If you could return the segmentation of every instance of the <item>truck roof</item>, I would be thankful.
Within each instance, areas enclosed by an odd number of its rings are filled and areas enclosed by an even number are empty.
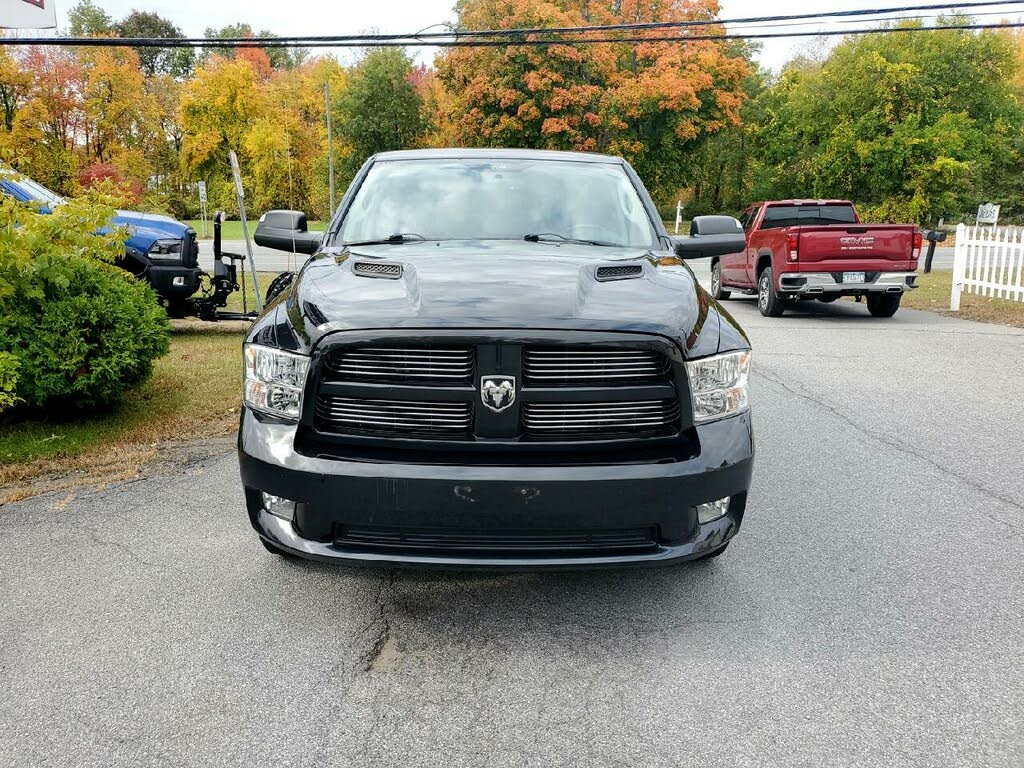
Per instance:
[[[426,159],[526,159],[555,160],[588,163],[623,164],[623,160],[619,157],[594,153],[528,149],[510,149],[504,148],[490,149],[442,148],[434,149],[403,150],[377,153],[372,159],[382,161]]]
[[[760,204],[772,206],[779,205],[853,205],[851,201],[839,199],[788,199],[784,200],[766,201]]]

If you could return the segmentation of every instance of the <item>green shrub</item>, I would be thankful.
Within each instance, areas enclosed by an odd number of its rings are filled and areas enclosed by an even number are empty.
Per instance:
[[[46,216],[5,196],[0,201],[0,366],[0,393],[6,379],[14,388],[0,403],[0,410],[11,406],[15,397],[27,409],[89,408],[113,403],[127,387],[143,382],[151,373],[153,360],[169,351],[169,322],[150,288],[110,263],[123,252],[124,233],[117,231],[102,233],[113,211],[94,196],[68,202]]]
[[[18,369],[20,365],[18,358],[9,353],[0,352],[0,413],[14,405],[18,400],[16,393],[16,386],[18,378]]]

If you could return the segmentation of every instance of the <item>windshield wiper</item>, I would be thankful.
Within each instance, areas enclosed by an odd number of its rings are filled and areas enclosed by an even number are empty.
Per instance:
[[[525,235],[523,239],[529,242],[561,242],[608,247],[624,247],[619,244],[603,241],[575,238],[556,233],[537,233]]]
[[[384,238],[374,239],[362,241],[343,243],[345,247],[384,244],[401,244],[409,242],[414,242],[425,241],[427,238],[416,233],[396,233]]]

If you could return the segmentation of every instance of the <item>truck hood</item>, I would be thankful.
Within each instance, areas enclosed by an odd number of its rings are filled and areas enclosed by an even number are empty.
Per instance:
[[[672,254],[642,249],[615,249],[567,244],[496,241],[452,241],[328,250],[307,262],[286,301],[287,324],[294,333],[297,348],[313,348],[319,339],[330,333],[385,328],[563,329],[644,332],[672,338],[691,356],[714,353],[719,347],[719,314],[717,306],[699,286],[691,271]],[[603,281],[596,278],[599,266],[640,265],[639,278]],[[401,265],[402,275],[397,279],[363,276],[354,268],[358,264],[381,264]]]
[[[188,230],[188,226],[170,217],[133,211],[118,210],[109,223],[113,226],[123,226],[129,229],[129,237],[127,245],[141,253],[145,254],[156,240],[169,238],[181,239]]]
[[[110,222],[115,225],[128,227],[140,231],[147,231],[158,234],[162,237],[182,237],[188,228],[185,224],[167,216],[132,211],[118,210]]]

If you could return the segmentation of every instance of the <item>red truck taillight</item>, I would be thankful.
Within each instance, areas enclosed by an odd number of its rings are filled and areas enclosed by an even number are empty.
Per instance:
[[[914,233],[913,241],[912,260],[917,261],[920,257],[923,245],[923,235],[919,230]]]
[[[795,234],[791,234],[788,236],[788,240],[789,262],[798,262],[799,240],[799,236]]]

